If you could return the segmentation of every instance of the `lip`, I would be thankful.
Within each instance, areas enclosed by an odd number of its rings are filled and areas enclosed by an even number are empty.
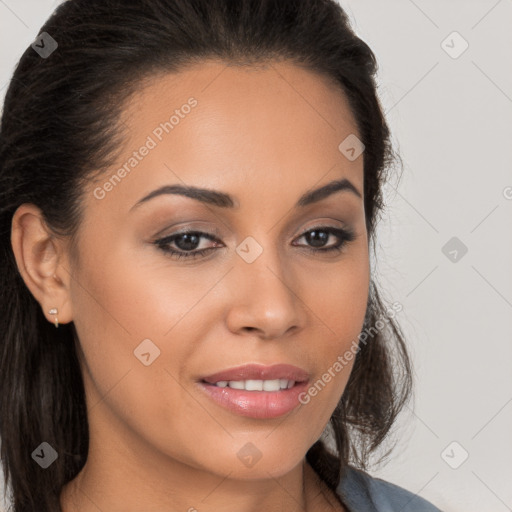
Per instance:
[[[304,383],[308,381],[310,376],[306,370],[290,364],[276,364],[268,366],[260,364],[246,364],[246,365],[230,368],[201,378],[204,383],[214,384],[220,381],[251,380],[268,380],[283,379],[292,380],[298,383]]]
[[[199,382],[200,389],[211,399],[217,404],[234,413],[239,415],[256,419],[270,419],[279,417],[289,413],[298,407],[301,403],[299,397],[301,393],[305,392],[308,386],[308,382],[297,383],[291,388],[273,392],[263,391],[251,391],[235,389],[228,387],[219,387],[214,384],[210,384],[205,382]]]
[[[306,390],[311,376],[306,370],[290,364],[276,364],[268,366],[260,364],[247,364],[242,366],[228,369],[203,377],[198,383],[201,390],[216,403],[228,410],[242,416],[258,419],[267,419],[276,418],[290,412],[301,404],[299,398],[300,394]],[[282,389],[278,391],[251,391],[236,389],[228,387],[219,387],[214,384],[220,381],[251,380],[275,380],[284,379],[296,381],[294,386],[288,389]]]

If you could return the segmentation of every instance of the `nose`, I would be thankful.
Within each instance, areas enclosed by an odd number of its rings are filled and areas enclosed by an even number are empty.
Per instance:
[[[286,336],[300,329],[304,321],[304,304],[300,298],[299,281],[293,268],[284,264],[270,249],[266,249],[254,262],[248,263],[241,258],[237,259],[234,270],[231,274],[230,281],[232,288],[230,307],[227,317],[228,328],[236,334],[255,333],[262,339],[269,340]]]

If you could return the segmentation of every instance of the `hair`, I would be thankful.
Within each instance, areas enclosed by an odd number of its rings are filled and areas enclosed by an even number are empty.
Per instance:
[[[345,11],[333,0],[69,0],[61,4],[41,28],[56,40],[59,48],[47,58],[42,58],[29,46],[16,66],[6,94],[0,130],[0,319],[0,417],[1,459],[14,512],[60,511],[59,497],[63,486],[77,475],[87,460],[89,437],[84,387],[79,362],[77,336],[73,321],[55,330],[24,283],[13,254],[10,237],[13,214],[22,203],[36,204],[54,235],[68,237],[75,248],[83,211],[81,191],[94,172],[107,169],[114,162],[122,142],[121,118],[126,101],[148,81],[158,75],[175,72],[208,59],[220,59],[231,66],[286,61],[332,79],[347,97],[364,147],[364,204],[369,242],[375,250],[375,227],[384,207],[381,189],[397,156],[377,95],[377,60],[368,45],[354,34]],[[387,318],[386,329],[375,329],[358,349],[348,384],[330,419],[336,450],[331,449],[319,438],[308,451],[305,458],[331,490],[335,491],[349,463],[363,469],[386,437],[412,391],[412,366],[400,327],[394,318]],[[371,328],[386,312],[372,271],[364,330]],[[43,471],[30,455],[45,440],[59,453],[56,461]]]

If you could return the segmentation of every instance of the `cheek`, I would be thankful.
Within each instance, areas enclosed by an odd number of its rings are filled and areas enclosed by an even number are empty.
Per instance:
[[[138,398],[138,389],[144,390],[144,375],[140,370],[147,370],[153,366],[146,367],[142,361],[148,358],[141,355],[150,352],[150,361],[158,361],[163,351],[161,340],[162,334],[170,329],[175,322],[175,318],[181,311],[176,298],[171,305],[169,301],[172,295],[165,283],[160,283],[160,287],[153,286],[136,259],[121,257],[113,251],[99,250],[89,255],[73,279],[72,296],[75,324],[87,365],[89,375],[100,396],[107,392],[127,375],[123,382],[123,387],[128,379],[138,383],[128,402],[135,402]],[[137,351],[140,345],[144,350]]]
[[[359,243],[349,249],[346,253],[338,262],[331,264],[325,264],[321,267],[317,264],[303,272],[304,277],[302,281],[303,295],[310,304],[306,303],[323,326],[331,342],[329,346],[335,348],[342,348],[347,341],[357,338],[363,324],[367,306],[370,278],[368,251],[365,243]]]
[[[346,254],[346,258],[341,260],[330,269],[324,272],[306,272],[302,283],[306,305],[314,314],[318,326],[316,330],[317,350],[313,356],[317,363],[319,383],[310,388],[310,400],[325,413],[323,419],[326,423],[332,411],[341,397],[350,376],[358,349],[359,335],[363,327],[367,306],[370,277],[368,254],[365,246],[360,246],[358,249]]]
[[[129,372],[121,387],[126,388],[128,380],[134,383],[134,390],[125,396],[127,404],[146,403],[156,399],[173,403],[172,397],[161,393],[162,389],[179,388],[173,378],[180,382],[187,373],[186,364],[194,353],[201,351],[200,342],[207,334],[211,321],[221,316],[216,305],[214,285],[223,277],[225,269],[199,272],[179,266],[162,258],[148,258],[147,253],[130,250],[122,251],[122,243],[120,249],[98,250],[87,255],[87,263],[76,274],[73,280],[72,300],[75,313],[74,320],[90,376],[100,395],[106,393]]]
[[[174,434],[179,431],[185,440],[191,427],[184,418],[197,417],[201,411],[193,400],[188,399],[181,385],[189,355],[199,348],[195,345],[194,326],[205,320],[204,316],[197,316],[194,306],[212,285],[207,283],[182,282],[173,278],[177,273],[143,266],[135,259],[120,260],[112,252],[108,257],[88,260],[87,268],[75,276],[72,297],[75,313],[74,321],[83,351],[85,363],[84,379],[91,416],[99,419],[92,426],[103,430],[101,435],[108,436],[103,425],[118,425],[117,433],[122,436],[127,424],[142,437],[150,438],[163,451],[168,451]],[[208,419],[205,413],[200,418],[203,423]],[[176,418],[182,418],[177,424]]]
[[[203,279],[208,274],[202,274],[202,278],[198,279],[193,271],[180,269],[178,265],[159,261],[157,265],[150,265],[140,257],[127,256],[130,252],[119,254],[109,251],[105,251],[87,260],[87,269],[83,269],[74,281],[77,285],[72,298],[75,309],[75,315],[84,325],[84,331],[94,335],[89,338],[103,338],[108,335],[111,340],[107,346],[115,349],[116,341],[133,350],[144,338],[161,339],[171,333],[175,326],[192,311],[199,300],[211,288],[210,280]]]

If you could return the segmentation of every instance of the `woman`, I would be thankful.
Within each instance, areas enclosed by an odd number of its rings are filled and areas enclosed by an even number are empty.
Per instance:
[[[317,511],[437,511],[433,505],[404,489],[367,474],[368,459],[381,445],[411,391],[411,367],[395,316],[402,305],[385,306],[372,279],[369,257],[382,200],[381,188],[394,155],[375,89],[376,60],[370,48],[353,33],[343,10],[332,0],[69,0],[59,7],[21,59],[7,91],[1,129],[0,168],[2,255],[0,432],[3,464],[15,512],[36,511]]]

